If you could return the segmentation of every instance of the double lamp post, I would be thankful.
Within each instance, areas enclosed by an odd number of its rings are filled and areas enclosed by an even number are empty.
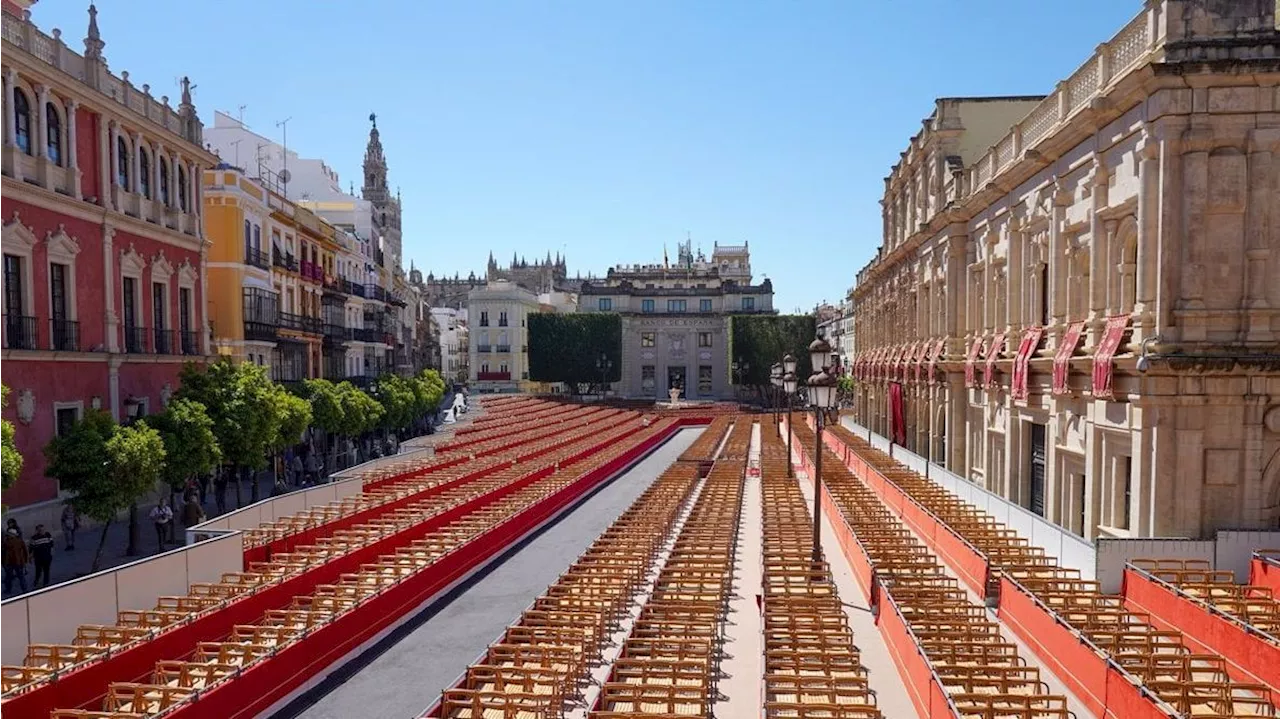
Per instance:
[[[828,412],[837,406],[837,394],[838,380],[830,370],[833,366],[831,345],[819,336],[809,346],[808,350],[814,371],[805,384],[807,391],[806,404],[815,411],[815,443],[813,455],[814,502],[813,513],[812,563],[821,562],[821,476],[824,420]],[[792,455],[792,423],[793,401],[800,384],[796,375],[797,363],[795,357],[788,353],[777,363],[771,367],[770,378],[776,394],[780,389],[787,397],[787,449],[788,457],[787,466],[788,476],[793,478]],[[779,427],[778,416],[780,402],[775,402],[775,428]]]

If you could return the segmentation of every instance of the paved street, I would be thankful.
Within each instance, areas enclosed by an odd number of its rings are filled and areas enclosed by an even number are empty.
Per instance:
[[[378,717],[382,719],[407,719],[418,716],[465,670],[468,665],[610,525],[700,433],[701,429],[683,431],[627,474],[598,491],[563,518],[501,561],[497,566],[468,585],[445,604],[433,606],[297,702],[275,715],[278,719],[349,719],[353,717]]]

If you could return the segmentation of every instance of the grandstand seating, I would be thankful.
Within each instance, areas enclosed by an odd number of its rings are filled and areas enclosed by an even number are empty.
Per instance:
[[[1082,579],[1078,570],[1061,568],[1055,559],[992,517],[903,466],[842,426],[831,428],[831,445],[843,445],[871,470],[886,479],[985,556],[992,572],[1032,596],[1064,623],[1072,628],[1175,711],[1199,717],[1235,717],[1274,716],[1266,687],[1233,681],[1224,658],[1218,654],[1193,652],[1184,642],[1180,632],[1157,629],[1144,614],[1127,610],[1121,597],[1102,595],[1096,581]],[[1071,667],[1063,667],[1065,680],[1072,683]],[[797,428],[809,437],[813,434],[806,428]]]
[[[1171,585],[1190,597],[1236,619],[1243,624],[1272,638],[1280,637],[1280,603],[1274,598],[1274,590],[1270,587],[1236,584],[1233,571],[1212,570],[1206,560],[1160,559],[1133,559],[1131,564],[1150,573],[1153,577]]]
[[[938,560],[879,500],[873,490],[852,474],[829,448],[824,447],[823,481],[839,513],[839,520],[847,524],[856,540],[854,551],[864,553],[864,557],[851,557],[851,564],[871,570],[859,578],[874,595],[878,593],[881,628],[896,654],[900,672],[911,682],[921,683],[921,675],[908,670],[917,648],[901,644],[913,641],[926,659],[925,675],[938,684],[962,717],[999,717],[1003,719],[1066,719],[1069,714],[1065,697],[1051,693],[1036,667],[1029,667],[1016,646],[1003,637],[997,624],[988,618],[984,607],[972,599],[955,578],[947,574]],[[807,454],[813,451],[814,433],[806,426],[797,424],[795,439]],[[899,617],[909,630],[904,640],[886,630]],[[913,697],[927,697],[932,689],[926,686],[912,686]]]

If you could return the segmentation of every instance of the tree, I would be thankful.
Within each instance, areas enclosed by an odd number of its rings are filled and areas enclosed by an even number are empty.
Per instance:
[[[91,570],[97,571],[110,524],[120,512],[133,505],[155,487],[165,460],[164,444],[158,432],[141,420],[130,427],[119,427],[105,411],[89,410],[67,433],[52,440],[44,450],[48,461],[47,474],[59,480],[61,488],[73,493],[69,501],[76,511],[101,523],[102,532]]]
[[[222,453],[213,430],[213,421],[209,416],[204,405],[189,399],[180,398],[171,400],[165,411],[147,419],[148,424],[159,432],[165,447],[166,457],[162,478],[169,487],[172,495],[181,492],[192,478],[210,473],[222,462]]]
[[[223,461],[229,464],[236,490],[237,506],[241,505],[240,469],[245,468],[259,470],[266,467],[268,454],[280,439],[284,404],[278,400],[280,390],[267,376],[265,368],[246,362],[237,363],[223,358],[204,369],[189,363],[181,374],[181,387],[175,396],[202,403],[213,423],[213,432],[223,453]],[[258,501],[258,484],[256,478],[252,485],[252,501]]]
[[[311,426],[313,417],[311,402],[287,391],[277,384],[274,398],[275,409],[279,417],[277,434],[272,443],[271,449],[278,451],[299,443],[307,429]]]
[[[20,475],[24,460],[16,445],[14,424],[7,420],[1,420],[0,425],[2,436],[0,443],[0,474],[2,474],[2,483],[0,489],[7,490],[15,484]],[[9,390],[7,386],[0,385],[0,407],[7,406],[7,395]]]
[[[618,382],[621,377],[621,317],[615,314],[593,313],[567,314],[537,313],[528,316],[529,378],[534,381],[566,383],[576,395],[580,390],[580,385],[598,384],[602,380],[602,373],[596,364],[603,354],[612,366],[603,376],[606,382]]]
[[[402,378],[393,374],[384,374],[375,381],[372,394],[383,407],[381,428],[387,432],[397,431],[406,426],[412,421],[417,398],[410,384]]]
[[[770,371],[773,364],[779,363],[785,354],[790,353],[796,358],[798,380],[802,386],[812,372],[807,346],[816,338],[816,319],[810,315],[743,315],[731,317],[731,332],[730,361],[735,362],[745,361],[749,366],[742,382],[762,393],[770,384]]]
[[[365,392],[345,381],[337,384],[337,394],[341,405],[342,419],[338,432],[345,437],[353,439],[372,431],[381,424],[384,411],[383,405]]]

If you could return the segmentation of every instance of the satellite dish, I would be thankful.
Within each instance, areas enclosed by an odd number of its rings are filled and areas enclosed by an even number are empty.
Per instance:
[[[279,180],[284,183],[288,183],[291,178],[291,174],[288,169],[282,169],[279,175]]]

